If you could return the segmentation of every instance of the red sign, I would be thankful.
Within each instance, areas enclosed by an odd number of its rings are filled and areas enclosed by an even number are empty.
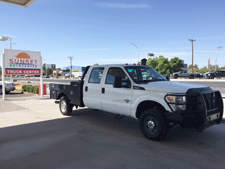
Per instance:
[[[32,75],[40,75],[41,74],[41,70],[39,69],[5,69],[5,74],[12,75],[25,75],[23,74]]]

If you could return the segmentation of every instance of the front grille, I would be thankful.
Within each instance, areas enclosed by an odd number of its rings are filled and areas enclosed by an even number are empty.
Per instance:
[[[187,96],[187,111],[189,112],[193,112],[197,111],[198,104],[197,103],[197,96],[195,95],[193,96]]]
[[[213,109],[214,105],[213,104],[213,93],[209,93],[207,94],[203,94],[204,99],[206,103],[207,110],[209,110]]]
[[[203,94],[204,99],[206,104],[207,110],[207,115],[211,115],[217,113],[215,112],[219,112],[218,111],[220,100],[220,94],[217,92],[212,92],[214,93],[209,93]]]

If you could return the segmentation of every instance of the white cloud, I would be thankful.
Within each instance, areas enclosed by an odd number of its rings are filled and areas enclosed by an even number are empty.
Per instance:
[[[126,9],[130,8],[128,9],[139,8],[149,8],[152,6],[145,4],[131,4],[117,3],[99,3],[98,5],[102,7],[111,8],[119,8],[123,9],[128,8]]]

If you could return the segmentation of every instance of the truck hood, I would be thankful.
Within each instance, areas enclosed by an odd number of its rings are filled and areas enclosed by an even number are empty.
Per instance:
[[[207,88],[207,86],[203,85],[188,83],[180,82],[164,81],[159,81],[157,82],[152,82],[145,84],[141,84],[140,86],[145,88],[145,90],[152,91],[162,92],[171,93],[186,93],[188,89],[195,88]]]

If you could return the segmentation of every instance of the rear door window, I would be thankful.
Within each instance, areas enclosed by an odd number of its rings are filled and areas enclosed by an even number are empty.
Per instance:
[[[100,84],[102,77],[104,69],[104,67],[95,67],[97,68],[93,68],[91,73],[89,79],[88,83],[96,83]]]

